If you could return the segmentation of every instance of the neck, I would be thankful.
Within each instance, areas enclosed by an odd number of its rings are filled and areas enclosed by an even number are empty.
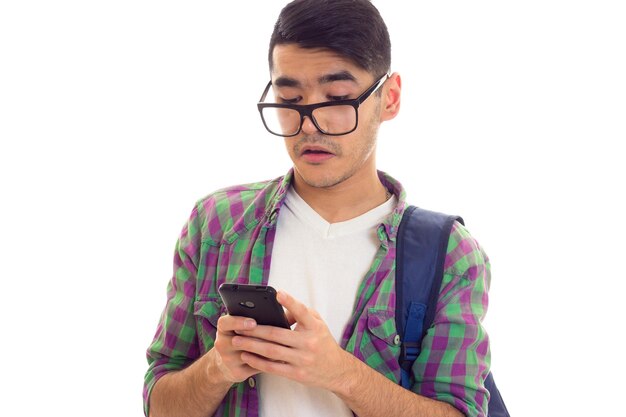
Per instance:
[[[330,223],[346,221],[359,216],[384,203],[391,196],[381,182],[375,169],[363,175],[353,176],[339,183],[329,187],[315,187],[307,184],[295,169],[293,185],[298,195],[324,219]]]

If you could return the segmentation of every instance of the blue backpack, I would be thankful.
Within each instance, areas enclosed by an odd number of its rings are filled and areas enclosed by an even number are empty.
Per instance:
[[[401,383],[404,388],[411,389],[411,367],[420,352],[422,339],[433,322],[440,289],[443,277],[443,271],[449,237],[454,221],[465,224],[460,216],[451,216],[418,208],[410,205],[404,214],[398,230],[396,267],[396,325],[402,340],[400,362],[402,379]],[[490,394],[488,406],[488,417],[510,417],[509,413],[490,373],[484,383]]]

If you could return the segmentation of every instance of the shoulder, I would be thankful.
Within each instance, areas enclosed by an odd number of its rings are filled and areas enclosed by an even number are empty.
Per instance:
[[[476,239],[470,233],[465,226],[458,222],[454,222],[448,242],[446,259],[444,266],[444,273],[459,276],[463,276],[470,279],[481,275],[486,272],[485,270],[489,269],[489,259],[487,255]]]
[[[272,180],[232,186],[220,189],[198,200],[195,205],[190,217],[190,224],[200,233],[202,241],[212,244],[216,244],[236,238],[238,234],[250,229],[263,220],[270,212],[284,177],[280,177]]]

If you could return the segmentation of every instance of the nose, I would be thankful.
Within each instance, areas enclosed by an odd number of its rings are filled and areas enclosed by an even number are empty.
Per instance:
[[[302,132],[306,134],[313,134],[318,133],[318,130],[309,116],[305,116],[303,121],[302,128]]]

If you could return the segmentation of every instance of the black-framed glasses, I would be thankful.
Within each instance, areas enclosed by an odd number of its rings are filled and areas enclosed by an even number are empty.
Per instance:
[[[354,99],[331,101],[305,105],[274,103],[263,103],[272,85],[271,79],[267,85],[257,105],[260,114],[265,128],[272,134],[283,137],[292,137],[300,134],[305,116],[309,118],[320,132],[326,135],[335,136],[345,135],[355,131],[358,125],[358,108],[365,100],[380,88],[389,77],[389,74],[385,74],[359,96]]]

